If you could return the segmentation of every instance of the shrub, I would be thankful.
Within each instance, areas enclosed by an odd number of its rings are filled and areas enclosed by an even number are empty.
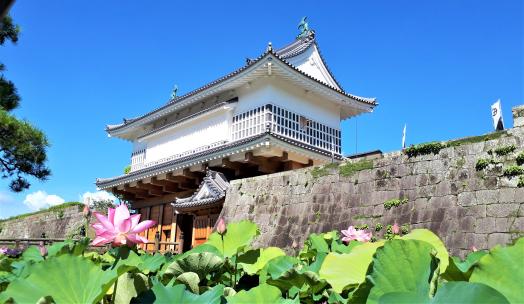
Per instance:
[[[432,142],[428,143],[411,146],[405,149],[404,152],[409,158],[414,157],[416,157],[420,155],[437,154],[444,148],[446,147],[446,145],[439,142]]]
[[[477,160],[475,167],[476,171],[481,171],[486,168],[487,168],[489,164],[493,163],[493,160],[489,159],[485,159],[481,158]]]
[[[512,165],[504,169],[504,173],[503,171],[504,176],[512,177],[514,176],[518,176],[524,174],[524,168],[516,165]]]
[[[524,165],[524,152],[521,152],[516,158],[517,165]]]
[[[521,175],[519,178],[519,180],[517,184],[517,187],[522,188],[524,187],[524,175]]]
[[[129,174],[131,170],[131,165],[127,165],[124,169],[124,171],[123,169],[124,174]]]
[[[407,198],[403,198],[401,199],[394,199],[388,200],[383,203],[385,209],[389,210],[390,209],[393,207],[397,207],[404,204],[408,202],[408,200]]]
[[[500,147],[495,149],[494,152],[497,156],[504,156],[509,154],[515,151],[516,149],[515,145],[508,145],[510,146],[506,146]]]
[[[382,230],[383,229],[383,225],[381,223],[377,223],[379,224],[376,224],[375,229],[376,232],[378,232]]]

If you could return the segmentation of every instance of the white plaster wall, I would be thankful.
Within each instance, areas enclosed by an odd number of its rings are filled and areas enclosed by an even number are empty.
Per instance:
[[[334,80],[329,73],[321,58],[317,48],[314,44],[313,46],[309,48],[303,53],[295,57],[289,58],[287,61],[305,73],[315,78],[332,86],[340,89]]]
[[[322,100],[322,98],[310,92],[306,93],[304,90],[290,84],[287,81],[277,77],[268,77],[257,80],[248,87],[245,86],[237,90],[239,99],[238,105],[235,109],[234,115],[239,114],[244,112],[269,103],[275,104],[294,112],[334,128],[340,129],[340,108],[331,102]]]
[[[208,115],[204,115],[190,122],[145,139],[144,140],[147,146],[146,155],[146,163],[151,162],[203,146],[224,140],[229,140],[229,128],[231,121],[231,112],[218,112]]]

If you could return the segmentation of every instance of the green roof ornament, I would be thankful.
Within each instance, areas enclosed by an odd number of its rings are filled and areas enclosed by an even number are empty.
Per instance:
[[[177,96],[178,86],[175,84],[172,91],[171,95],[171,99],[175,99]]]
[[[299,31],[300,29],[300,33],[297,37],[297,39],[299,39],[305,37],[309,35],[311,31],[308,24],[307,20],[307,16],[304,16],[301,20],[298,26]]]

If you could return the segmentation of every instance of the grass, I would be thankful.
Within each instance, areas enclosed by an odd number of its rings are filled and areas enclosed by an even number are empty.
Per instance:
[[[2,223],[13,220],[26,218],[27,217],[38,214],[50,212],[57,212],[60,217],[60,213],[61,214],[63,218],[63,210],[69,207],[76,206],[83,206],[83,204],[79,202],[66,202],[66,203],[54,206],[34,212],[22,214],[14,216],[4,219],[0,220],[0,223]]]
[[[347,162],[339,167],[339,172],[341,176],[348,177],[353,175],[357,172],[364,170],[371,169],[373,168],[373,161],[371,160],[360,160],[362,161],[354,162]]]
[[[331,174],[330,173],[331,169],[335,169],[340,164],[336,163],[331,163],[323,166],[316,167],[311,170],[311,176],[312,174],[313,178],[317,178]]]
[[[505,131],[498,131],[500,132],[489,133],[489,134],[477,136],[469,137],[461,139],[449,141],[446,145],[449,147],[453,147],[460,146],[466,144],[470,144],[482,142],[491,140],[496,139],[507,136],[507,132]]]

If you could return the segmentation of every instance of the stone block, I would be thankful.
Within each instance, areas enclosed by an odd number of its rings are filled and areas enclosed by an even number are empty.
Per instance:
[[[497,245],[506,245],[510,243],[511,243],[511,234],[507,233],[492,233],[488,235],[488,248],[491,248]]]
[[[475,195],[477,199],[477,203],[480,204],[494,204],[498,202],[498,196],[499,198],[498,191],[496,190],[480,190],[475,193]]]
[[[497,218],[505,217],[509,217],[511,216],[516,217],[518,214],[518,212],[520,204],[516,203],[513,203],[509,204],[496,204],[488,205],[487,208],[487,216],[490,217],[499,217]]]
[[[477,233],[491,233],[496,230],[495,229],[495,218],[491,218],[487,217],[489,218],[480,218],[476,219],[475,228]]]
[[[458,205],[461,206],[465,207],[468,206],[472,206],[477,205],[477,200],[476,196],[474,192],[464,192],[458,194]]]

